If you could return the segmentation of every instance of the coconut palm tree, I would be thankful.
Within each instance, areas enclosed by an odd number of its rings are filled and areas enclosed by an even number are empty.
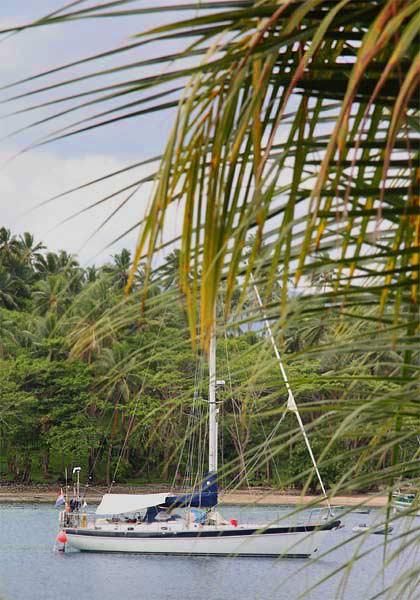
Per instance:
[[[101,273],[96,280],[85,285],[81,293],[74,298],[68,318],[68,338],[71,349],[71,355],[81,358],[90,364],[94,356],[100,356],[104,340],[114,340],[114,323],[109,314],[114,304],[112,291],[109,276]]]
[[[42,276],[53,275],[57,274],[60,270],[60,268],[57,254],[53,252],[48,252],[44,255],[42,254],[36,258],[35,263],[35,267],[38,273]]]
[[[17,308],[18,304],[15,295],[15,284],[11,276],[4,267],[0,267],[0,304],[6,308],[12,309]]]
[[[42,258],[41,251],[45,249],[45,246],[41,242],[35,243],[35,239],[33,235],[29,232],[25,232],[19,237],[18,244],[19,253],[25,263],[31,267],[33,267],[36,262]]]
[[[94,265],[90,266],[88,266],[85,270],[85,279],[87,283],[91,283],[95,282],[98,278],[99,273],[97,267]]]
[[[139,377],[134,373],[135,364],[132,351],[124,345],[117,342],[110,348],[105,348],[98,362],[99,375],[103,375],[103,387],[106,394],[107,400],[113,407],[112,414],[112,423],[109,435],[108,453],[106,467],[106,480],[108,485],[112,483],[111,470],[113,451],[113,447],[117,433],[118,421],[120,417],[120,428],[123,432],[124,422],[124,410],[130,399],[133,387],[139,381]]]
[[[71,270],[79,267],[79,264],[75,257],[64,250],[60,250],[60,253],[48,252],[44,255],[40,254],[35,257],[35,266],[39,273],[43,275],[50,274],[56,274],[64,272],[71,272]]]
[[[68,286],[66,280],[62,275],[58,274],[59,275],[50,275],[49,277],[38,282],[34,290],[33,295],[34,300],[37,310],[41,315],[45,315],[49,312],[58,314],[62,314],[70,302]]]
[[[164,290],[169,290],[167,289],[174,288],[179,289],[180,279],[180,250],[175,248],[172,252],[165,257],[165,262],[159,270],[161,283]]]
[[[10,230],[4,227],[0,227],[0,255],[2,260],[9,258],[11,254],[12,255],[18,253],[19,244],[15,236],[13,236]]]
[[[131,252],[124,247],[121,252],[117,253],[112,256],[113,262],[104,266],[103,268],[104,272],[110,274],[114,286],[118,289],[124,289],[128,281],[132,263],[131,256]]]

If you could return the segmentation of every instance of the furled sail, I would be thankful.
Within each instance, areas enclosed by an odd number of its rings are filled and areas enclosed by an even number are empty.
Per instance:
[[[215,472],[206,474],[198,490],[193,490],[192,492],[179,496],[168,496],[164,505],[167,508],[173,508],[185,506],[210,508],[216,506],[218,502],[218,488],[217,473]]]

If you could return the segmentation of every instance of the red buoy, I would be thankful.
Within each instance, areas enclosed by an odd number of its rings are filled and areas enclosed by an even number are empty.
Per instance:
[[[63,531],[62,531],[58,534],[57,539],[57,541],[64,544],[67,543],[67,537],[65,532]]]
[[[235,527],[239,526],[238,525],[238,521],[235,519],[230,519],[230,524]]]

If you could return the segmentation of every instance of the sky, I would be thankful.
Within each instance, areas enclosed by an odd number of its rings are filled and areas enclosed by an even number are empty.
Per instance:
[[[27,24],[69,4],[67,0],[0,0],[0,226],[6,226],[18,235],[29,230],[52,251],[64,249],[77,255],[82,265],[101,264],[124,246],[134,250],[139,230],[135,225],[140,221],[151,198],[152,183],[143,183],[138,189],[134,184],[152,173],[157,163],[144,165],[67,195],[61,193],[162,153],[174,121],[175,110],[171,109],[124,120],[33,148],[34,144],[56,130],[120,105],[121,97],[63,115],[57,120],[41,121],[74,105],[74,101],[65,98],[107,85],[166,72],[176,67],[169,60],[159,65],[137,65],[142,61],[176,52],[186,42],[161,42],[144,45],[102,60],[75,66],[68,71],[55,73],[27,82],[21,80],[96,54],[137,42],[135,35],[168,22],[193,16],[198,11],[170,11],[117,18],[87,19],[28,29],[13,34],[1,33],[4,29]],[[175,238],[181,229],[182,211],[173,206],[166,220],[165,239]],[[171,0],[131,0],[124,8],[171,5]],[[131,70],[98,75],[98,71],[118,68],[131,64]],[[74,9],[88,7],[106,0],[81,0]],[[141,97],[144,92],[124,96],[125,103]],[[157,264],[163,260],[169,248],[156,255]],[[70,78],[78,78],[72,85],[59,85]],[[161,101],[174,100],[180,92],[176,92]],[[187,57],[183,64],[191,64],[197,58]],[[57,102],[54,107],[40,105],[53,101]],[[97,75],[92,79],[79,79],[93,73]],[[35,94],[31,93],[46,86],[50,88]],[[283,184],[288,182],[289,176],[286,172]],[[78,102],[85,102],[92,97],[84,97]],[[130,229],[130,233],[121,239],[122,234]],[[177,0],[178,4],[191,0]],[[169,87],[181,85],[177,81]]]
[[[152,167],[147,165],[69,195],[47,202],[51,198],[67,190],[160,153],[172,126],[174,111],[131,119],[29,150],[28,146],[55,128],[93,114],[91,108],[61,118],[59,123],[50,123],[12,134],[34,122],[52,114],[51,107],[15,114],[19,110],[32,108],[37,104],[84,91],[93,84],[81,81],[70,86],[19,99],[12,98],[42,85],[43,79],[0,90],[0,225],[9,227],[16,235],[28,230],[55,252],[62,248],[78,255],[82,264],[101,263],[123,246],[134,249],[137,231],[108,247],[119,236],[139,220],[150,198],[151,184],[142,185],[123,208],[97,233],[99,226],[135,188],[130,189],[116,198],[100,203],[96,208],[75,216],[80,211],[152,172]],[[90,55],[133,42],[135,34],[173,19],[177,15],[160,13],[115,19],[95,19],[24,30],[15,35],[0,34],[0,82],[2,87],[38,73]],[[0,4],[0,29],[26,24],[68,4],[65,0],[3,0]],[[102,68],[110,68],[176,50],[176,45],[162,44],[157,48],[149,45],[130,53],[116,56],[101,63]],[[129,77],[139,77],[154,74],[157,70],[154,66],[131,69]],[[72,76],[79,77],[99,68],[90,64],[72,69]],[[175,234],[179,225],[177,215],[174,211],[167,234]],[[45,80],[49,85],[62,81],[66,75],[59,73]],[[95,78],[94,84],[101,87],[111,80],[109,75]],[[129,7],[142,7],[151,3],[145,0],[134,0]],[[112,81],[122,81],[125,75],[112,74]],[[70,103],[62,102],[54,111],[65,109]],[[82,3],[84,7],[95,3],[88,0]],[[169,63],[159,69],[171,68]],[[154,5],[166,3],[154,0]]]

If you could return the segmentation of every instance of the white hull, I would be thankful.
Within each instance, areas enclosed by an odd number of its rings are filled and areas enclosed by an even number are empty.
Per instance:
[[[415,507],[410,505],[410,503],[406,502],[401,502],[397,500],[393,500],[392,505],[397,511],[398,512],[403,512],[407,513],[407,516],[416,517],[420,517],[420,510],[415,508]]]
[[[245,526],[236,528],[219,528],[212,526],[204,526],[198,531],[180,529],[161,532],[157,530],[147,532],[144,527],[136,531],[118,531],[70,529],[65,529],[69,546],[82,551],[113,552],[124,552],[148,554],[193,555],[219,555],[303,557],[308,557],[317,552],[328,530],[313,529],[306,532],[304,527],[299,528],[267,528],[263,534],[260,529]]]

